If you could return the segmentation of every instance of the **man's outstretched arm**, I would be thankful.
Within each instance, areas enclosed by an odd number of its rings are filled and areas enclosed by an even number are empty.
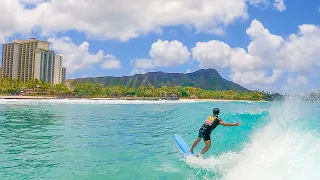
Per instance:
[[[221,125],[228,126],[237,126],[241,125],[241,122],[233,123],[227,123],[221,120],[220,123]]]

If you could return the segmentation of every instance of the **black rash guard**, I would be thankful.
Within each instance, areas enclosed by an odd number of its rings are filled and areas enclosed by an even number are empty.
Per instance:
[[[220,118],[219,120],[218,116],[209,116],[202,126],[199,130],[199,138],[203,138],[204,140],[205,141],[210,140],[210,136],[212,131],[220,124]]]

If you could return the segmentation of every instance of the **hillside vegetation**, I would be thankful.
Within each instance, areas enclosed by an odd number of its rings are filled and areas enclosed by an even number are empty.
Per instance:
[[[172,87],[170,86],[193,87],[200,88],[206,90],[215,90],[222,91],[226,90],[245,91],[249,90],[237,84],[227,80],[221,77],[219,73],[214,69],[210,69],[202,70],[204,69],[191,73],[184,74],[182,73],[172,73],[156,72],[152,72],[144,74],[139,74],[132,76],[115,77],[111,76],[101,77],[79,78],[74,79],[69,82],[71,87],[72,87],[79,83],[90,82],[99,83],[104,85],[105,87],[110,86],[118,86],[116,85],[124,86],[130,88],[137,88],[143,86],[153,86],[157,88],[161,88],[163,86]]]

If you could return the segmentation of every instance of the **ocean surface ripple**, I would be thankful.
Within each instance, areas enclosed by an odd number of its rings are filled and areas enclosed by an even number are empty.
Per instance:
[[[63,100],[0,100],[0,179],[96,179],[198,179],[243,180],[253,179],[266,180],[288,179],[293,180],[320,180],[318,165],[320,161],[320,104],[303,102],[297,99],[290,99],[283,102],[261,103],[255,102],[189,102],[161,101]],[[219,126],[212,134],[212,147],[201,159],[197,159],[189,157],[185,158],[174,141],[173,134],[179,134],[191,145],[197,136],[198,130],[206,118],[211,114],[214,107],[220,108],[221,113],[220,117],[227,122],[243,122],[241,127],[229,127]],[[204,143],[200,142],[195,150],[196,154],[204,147]]]

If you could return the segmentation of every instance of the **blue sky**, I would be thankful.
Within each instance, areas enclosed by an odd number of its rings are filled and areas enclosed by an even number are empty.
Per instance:
[[[120,76],[153,71],[176,72],[192,72],[202,68],[215,68],[225,78],[251,89],[260,89],[284,93],[294,90],[308,91],[320,89],[319,72],[320,61],[316,58],[320,53],[320,27],[320,2],[315,0],[304,1],[300,0],[230,0],[229,5],[222,0],[200,1],[195,0],[181,1],[154,1],[150,3],[144,0],[137,4],[129,3],[116,4],[120,1],[107,1],[97,0],[95,4],[82,2],[83,6],[76,4],[69,0],[64,1],[24,0],[3,0],[5,5],[1,9],[4,15],[0,20],[0,42],[5,43],[17,38],[27,38],[34,37],[51,42],[51,49],[65,56],[65,65],[67,69],[67,78],[103,76]],[[63,13],[64,8],[70,10]],[[78,14],[80,10],[87,12]],[[22,26],[27,21],[29,25]]]

